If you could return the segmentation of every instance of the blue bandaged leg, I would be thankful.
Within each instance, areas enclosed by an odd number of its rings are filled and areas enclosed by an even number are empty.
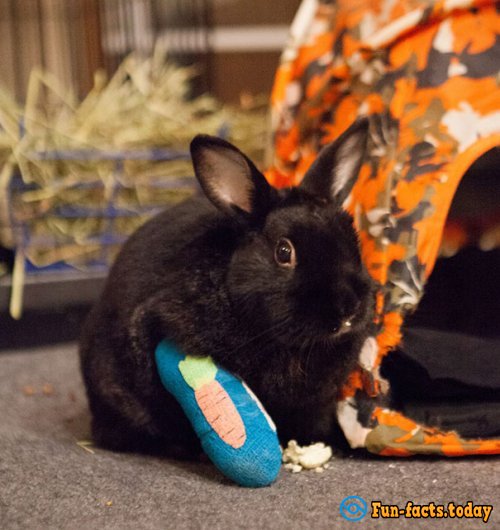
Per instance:
[[[277,478],[281,465],[281,450],[274,425],[256,397],[243,382],[223,369],[215,365],[210,357],[194,357],[180,353],[174,346],[166,341],[161,341],[155,352],[156,363],[162,384],[177,400],[182,407],[200,440],[204,450],[211,460],[223,474],[242,486],[257,487],[269,485]]]

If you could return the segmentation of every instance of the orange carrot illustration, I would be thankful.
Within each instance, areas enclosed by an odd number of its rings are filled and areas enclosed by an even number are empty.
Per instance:
[[[210,358],[200,358],[187,356],[184,360],[179,363],[179,369],[186,383],[194,390],[196,400],[204,416],[208,423],[225,443],[236,449],[242,447],[246,439],[246,433],[243,421],[228,393],[215,378],[218,369]]]

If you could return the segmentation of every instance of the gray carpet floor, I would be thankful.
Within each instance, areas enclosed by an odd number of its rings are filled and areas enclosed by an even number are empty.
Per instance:
[[[0,524],[1,530],[22,529],[233,529],[290,529],[382,528],[437,528],[441,529],[500,528],[500,460],[496,458],[440,459],[382,459],[353,457],[333,460],[325,473],[304,472],[293,474],[283,471],[275,484],[268,488],[253,490],[234,486],[207,463],[189,463],[132,454],[117,454],[81,444],[89,438],[89,417],[79,371],[75,344],[67,344],[46,348],[0,353]],[[404,507],[409,499],[415,504],[466,504],[468,500],[476,504],[493,504],[493,511],[487,524],[477,519],[370,519],[370,511],[360,522],[350,522],[340,517],[339,506],[344,497],[357,494],[369,503],[375,500]]]

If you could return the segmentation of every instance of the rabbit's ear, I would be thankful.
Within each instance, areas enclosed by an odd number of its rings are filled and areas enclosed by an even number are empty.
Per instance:
[[[338,201],[342,204],[351,191],[356,181],[365,156],[368,136],[369,122],[366,117],[358,120],[333,142],[324,147],[320,152],[318,157],[308,170],[301,184],[301,188],[317,196]]]
[[[268,208],[274,189],[269,185],[264,176],[244,154],[231,144],[219,138],[206,135],[197,135],[192,141],[190,146],[194,169],[203,190],[212,203],[226,213],[256,215]]]

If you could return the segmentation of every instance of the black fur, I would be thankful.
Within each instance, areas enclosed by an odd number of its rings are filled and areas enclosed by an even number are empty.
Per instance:
[[[205,188],[216,182],[207,194],[212,202],[198,196],[172,208],[145,224],[127,241],[110,273],[104,293],[87,319],[81,342],[81,364],[93,418],[93,437],[98,444],[113,449],[152,450],[161,449],[174,454],[196,452],[199,444],[179,405],[161,385],[154,363],[154,348],[163,337],[173,340],[181,350],[192,355],[211,355],[215,361],[245,380],[261,400],[276,423],[281,441],[293,438],[303,443],[321,440],[329,441],[335,428],[335,397],[368,334],[373,315],[373,286],[360,260],[357,237],[350,216],[343,211],[334,193],[318,196],[309,191],[315,174],[306,176],[310,186],[278,191],[267,185],[246,158],[229,144],[209,137],[197,137],[192,146],[196,174]],[[243,175],[248,196],[231,196],[218,190],[227,175],[210,173],[215,168],[223,173],[234,169]],[[273,256],[278,239],[286,237],[294,244],[298,263],[295,268],[280,267]],[[325,179],[325,170],[333,181],[343,144],[341,139],[324,151],[319,178]],[[359,135],[362,146],[367,124],[358,125],[347,135]],[[335,334],[342,322],[354,315],[351,328]],[[233,168],[229,160],[214,164],[212,158],[227,155],[239,165]]]

